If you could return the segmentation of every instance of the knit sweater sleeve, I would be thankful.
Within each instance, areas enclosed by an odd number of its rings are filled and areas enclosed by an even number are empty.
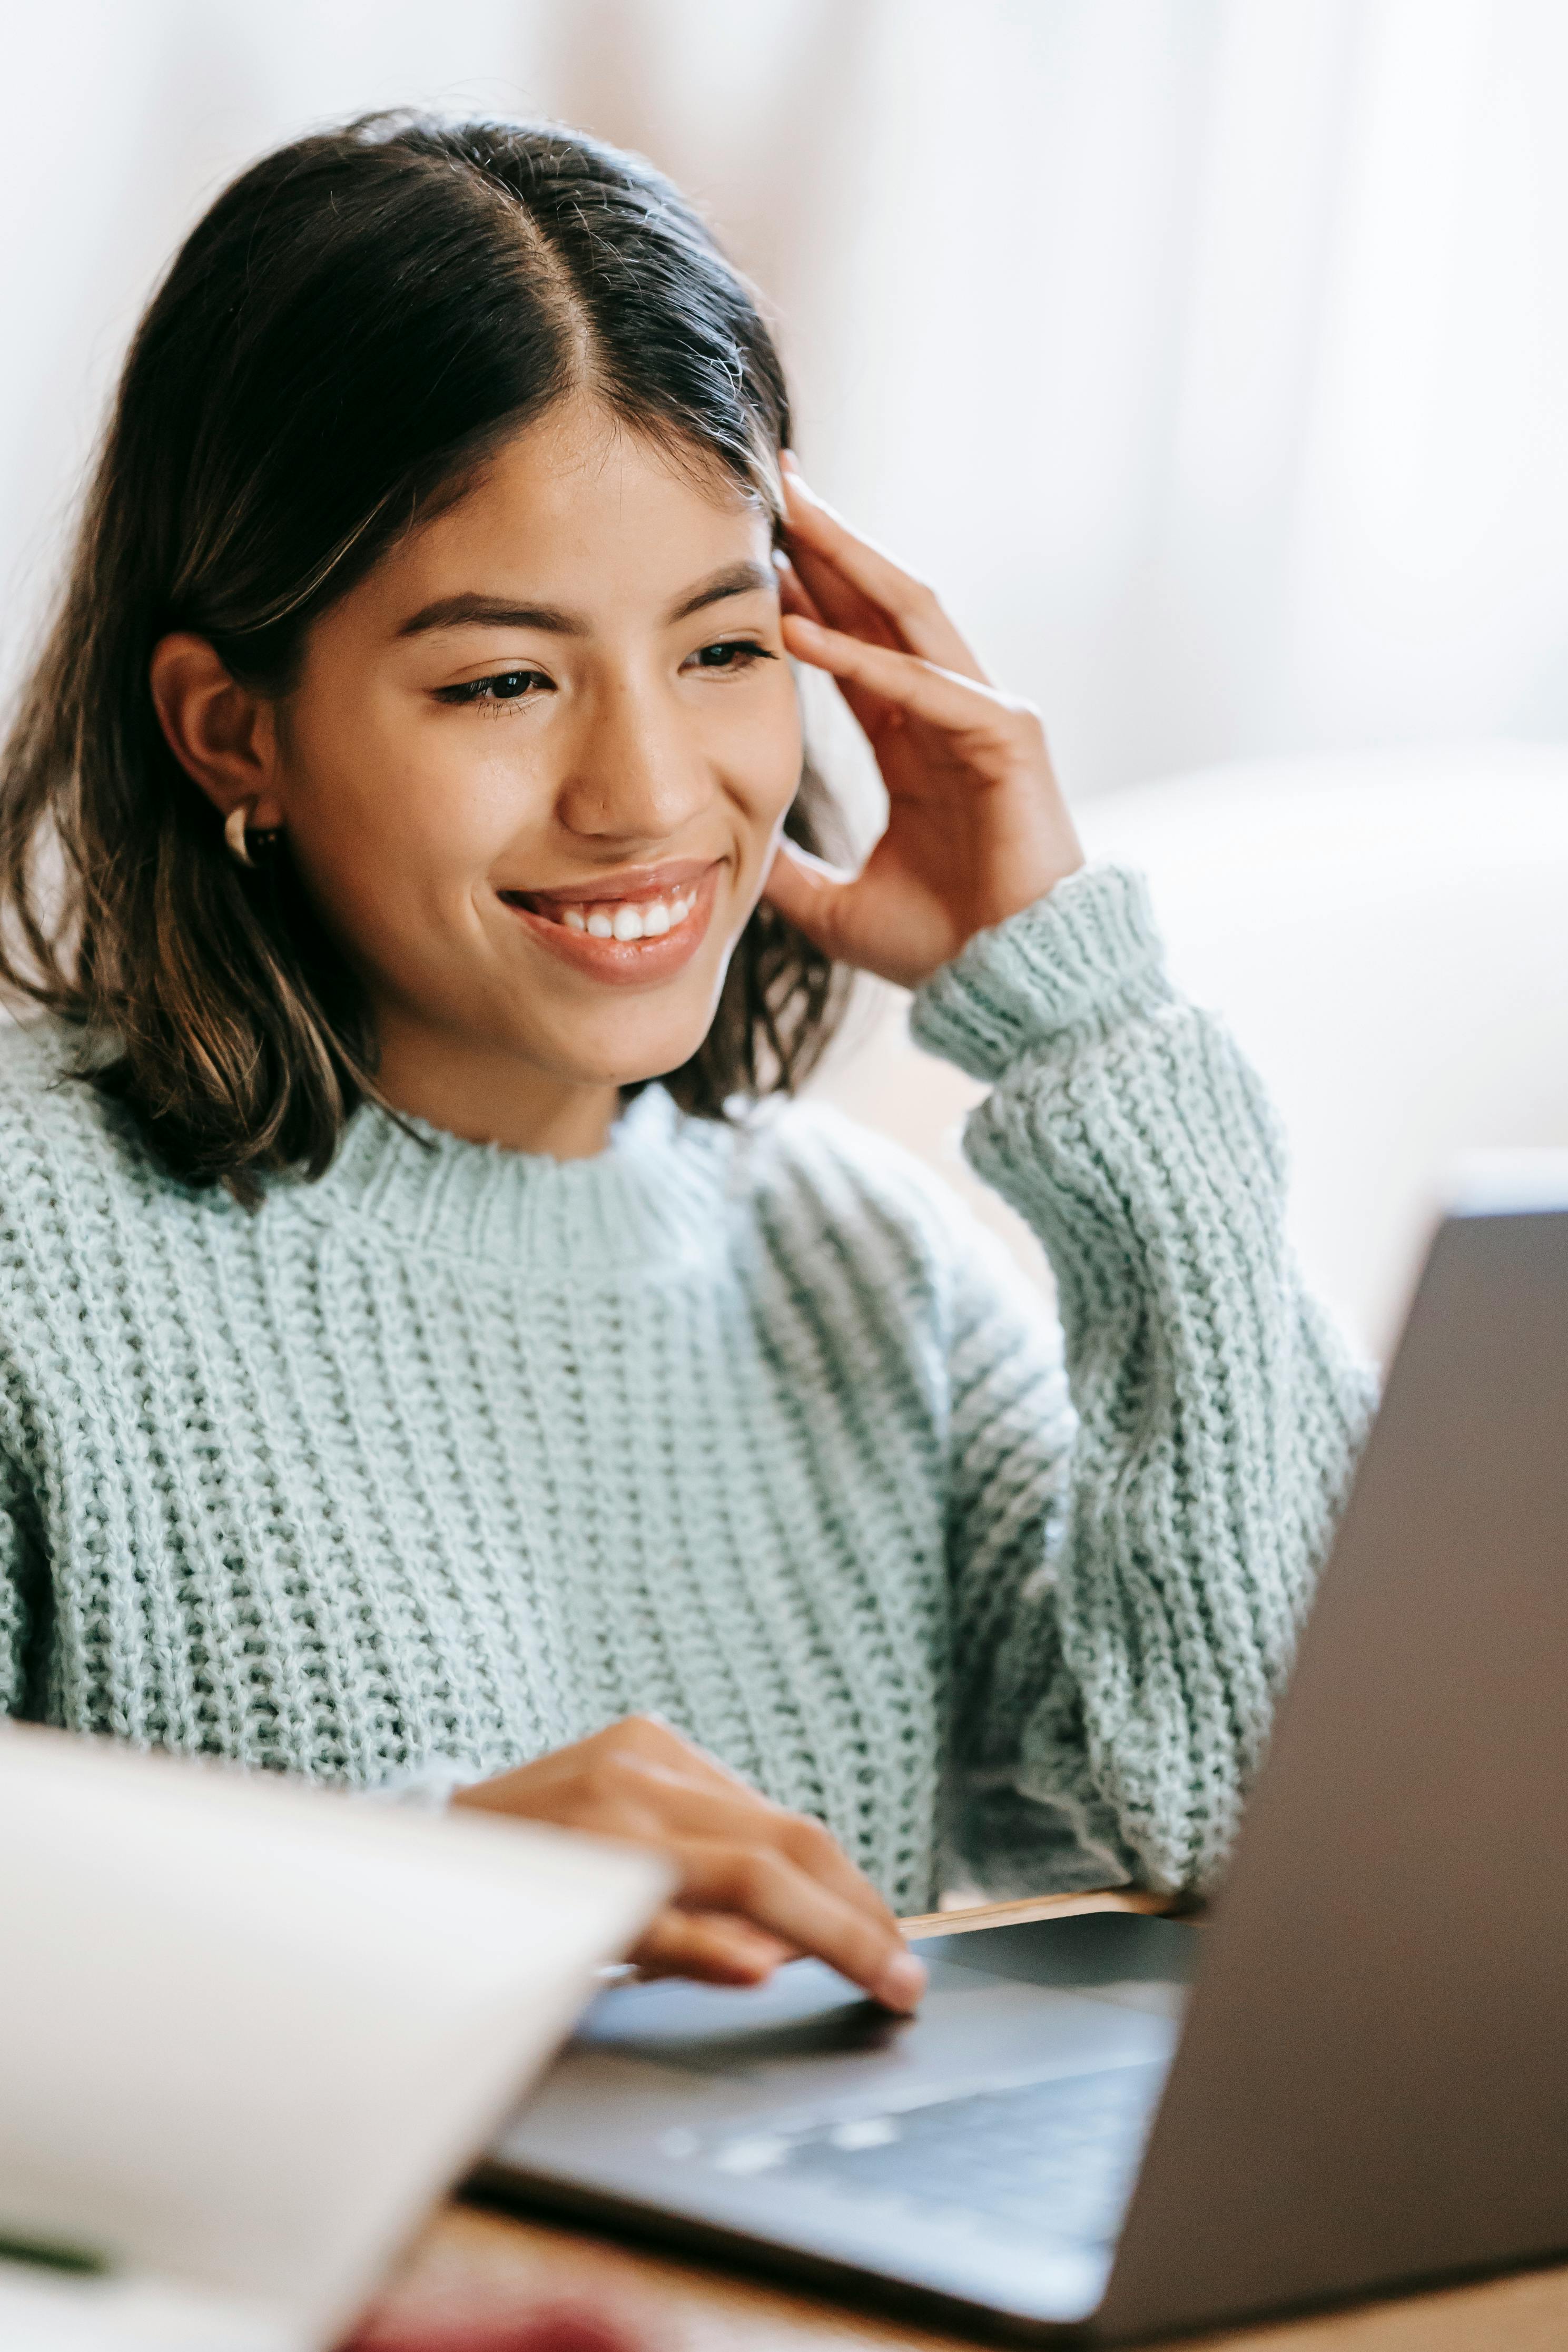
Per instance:
[[[951,1369],[956,1748],[951,1838],[957,1857],[992,1893],[1133,1880],[1164,1890],[1210,1887],[1222,1869],[1371,1411],[1372,1383],[1301,1285],[1284,1236],[1282,1144],[1258,1080],[1220,1022],[1172,989],[1141,877],[1099,865],[1070,877],[1034,907],[977,938],[916,994],[911,1023],[917,1042],[991,1084],[964,1132],[967,1158],[1040,1235],[1056,1276],[1067,1393],[1052,1380],[1006,1285],[976,1263],[961,1282]]]
[[[0,1448],[0,1717],[22,1717],[28,1710],[32,1637],[42,1590],[37,1547],[29,1531],[32,1517],[25,1482],[4,1450]]]

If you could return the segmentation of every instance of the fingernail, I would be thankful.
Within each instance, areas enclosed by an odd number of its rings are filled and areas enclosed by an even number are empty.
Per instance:
[[[791,447],[784,447],[779,452],[781,467],[799,475],[800,469],[799,460]]]
[[[928,1974],[924,1965],[911,1954],[906,1953],[893,1960],[874,1987],[874,1996],[883,2006],[899,2011],[911,2011],[916,2007],[926,1987]]]

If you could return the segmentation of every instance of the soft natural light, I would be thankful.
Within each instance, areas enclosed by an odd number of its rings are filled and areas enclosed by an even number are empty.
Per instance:
[[[1488,823],[1488,743],[1557,743],[1568,730],[1568,162],[1561,133],[1568,14],[1548,0],[816,0],[483,1],[446,13],[407,0],[287,0],[262,11],[236,0],[63,0],[11,16],[7,64],[16,85],[58,97],[13,110],[4,151],[0,299],[14,327],[0,380],[0,659],[12,676],[47,595],[60,536],[125,339],[155,274],[207,198],[250,155],[313,122],[396,101],[561,116],[648,153],[695,195],[768,299],[797,385],[800,447],[821,488],[940,591],[998,677],[1040,705],[1067,790],[1081,804],[1155,779],[1246,762],[1246,792],[1281,799],[1312,788],[1301,760],[1395,748],[1475,751],[1475,819],[1440,849],[1457,898]],[[1532,1044],[1529,1102],[1459,1086],[1442,1133],[1389,1154],[1350,1123],[1330,1082],[1299,1103],[1297,1222],[1322,1279],[1368,1337],[1380,1336],[1443,1145],[1505,1143],[1567,1124],[1568,985],[1533,949],[1492,972],[1486,1002]],[[844,1089],[965,1181],[946,1133],[963,1099],[882,1027]],[[1248,1039],[1272,1086],[1289,1097],[1298,1054],[1285,1028],[1253,1024]],[[1238,904],[1251,881],[1224,827],[1229,786],[1202,821]],[[867,772],[852,728],[826,720],[831,763],[854,793]],[[1132,814],[1106,824],[1129,855],[1169,856]],[[1345,1008],[1354,1029],[1419,1016],[1383,1000]],[[1327,1069],[1355,1045],[1326,1021],[1315,1034]],[[1372,880],[1392,945],[1399,896],[1382,869]],[[1244,958],[1217,999],[1251,1000]]]

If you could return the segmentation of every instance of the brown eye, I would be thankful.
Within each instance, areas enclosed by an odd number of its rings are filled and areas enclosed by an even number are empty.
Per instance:
[[[453,687],[436,689],[437,698],[453,704],[466,705],[520,700],[533,683],[548,688],[551,682],[539,672],[522,668],[511,668]]]
[[[756,660],[771,660],[776,658],[772,651],[751,641],[724,641],[701,647],[695,657],[700,667],[721,670],[745,668]]]

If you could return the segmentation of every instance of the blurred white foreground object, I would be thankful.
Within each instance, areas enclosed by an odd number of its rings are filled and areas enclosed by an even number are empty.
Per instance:
[[[477,1816],[428,1815],[45,1731],[7,1727],[0,1742],[0,2237],[104,2258],[102,2276],[73,2277],[19,2261],[0,2262],[0,2341],[9,2352],[78,2346],[98,2352],[307,2352],[341,2333],[421,2213],[474,2157],[574,2019],[600,1964],[623,1951],[669,1890],[664,1865],[639,1850]]]

